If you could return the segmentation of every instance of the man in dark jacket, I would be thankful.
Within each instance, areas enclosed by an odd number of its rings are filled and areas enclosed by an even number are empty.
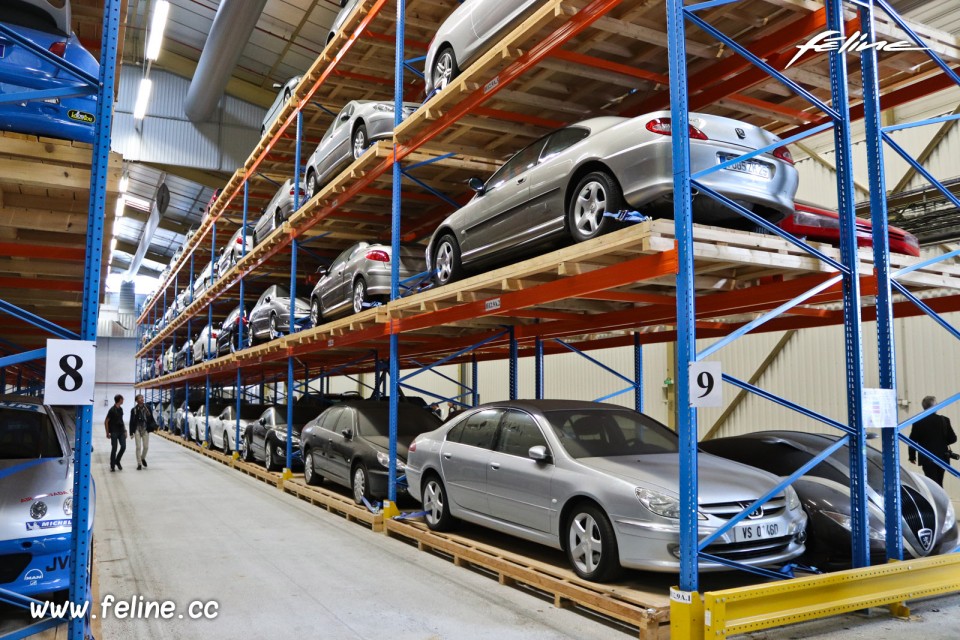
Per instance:
[[[148,451],[149,437],[149,433],[156,430],[156,424],[151,411],[144,405],[144,399],[142,394],[135,395],[135,407],[131,410],[130,423],[130,436],[134,438],[136,445],[137,470],[147,467],[146,456]]]
[[[107,437],[111,440],[110,472],[114,472],[116,468],[122,471],[122,466],[120,461],[125,450],[126,432],[125,426],[123,420],[123,412],[122,408],[123,396],[119,394],[114,397],[115,403],[109,410],[104,423]]]
[[[957,437],[948,418],[934,413],[914,423],[909,438],[937,457],[945,464],[949,464],[949,445],[957,442]],[[945,470],[942,466],[925,455],[920,454],[919,462],[926,476],[942,487]],[[938,401],[932,396],[927,396],[922,401],[923,410],[926,410],[935,405]],[[909,447],[909,459],[911,463],[917,463],[917,452],[913,447]]]

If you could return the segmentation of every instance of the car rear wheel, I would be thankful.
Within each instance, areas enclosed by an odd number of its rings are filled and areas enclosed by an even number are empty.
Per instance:
[[[230,445],[229,436],[228,432],[225,431],[222,436],[223,441],[222,450],[225,455],[229,455],[232,453]]]
[[[318,190],[318,182],[316,172],[310,171],[307,176],[306,192],[306,196],[307,200],[312,199],[316,194]]]
[[[278,328],[278,319],[276,314],[271,314],[270,318],[269,329],[269,339],[274,340],[280,337],[280,332]]]
[[[456,239],[450,234],[444,234],[439,240],[435,251],[433,264],[435,269],[434,279],[439,287],[462,278],[462,271],[460,249]]]
[[[449,531],[456,527],[456,520],[450,513],[448,498],[443,484],[438,477],[431,475],[426,480],[422,488],[421,500],[425,514],[425,520],[429,528],[436,531]]]
[[[365,125],[361,123],[354,132],[353,141],[353,156],[355,160],[360,158],[368,147],[367,130]]]
[[[437,93],[442,90],[459,75],[459,70],[453,50],[449,47],[446,47],[439,52],[435,60],[432,75],[434,89]]]
[[[314,297],[311,302],[311,309],[310,313],[311,325],[315,327],[320,325],[322,321],[322,315],[320,309],[319,301]]]
[[[568,228],[573,239],[578,243],[591,239],[609,231],[613,226],[614,220],[604,214],[609,213],[617,213],[625,207],[621,190],[615,180],[606,173],[598,171],[589,174],[580,180],[570,200],[568,215]]]
[[[358,278],[354,285],[353,294],[353,313],[359,313],[365,309],[367,303],[366,286],[365,282],[362,278]]]
[[[364,504],[364,497],[369,501],[371,498],[369,487],[369,483],[367,470],[363,464],[358,464],[354,469],[352,475],[351,487],[354,501],[359,505]]]
[[[275,457],[273,453],[273,449],[276,445],[275,442],[267,440],[264,446],[264,462],[265,468],[269,471],[275,471],[280,469],[279,465],[276,461]]]
[[[599,582],[611,580],[621,571],[616,537],[608,518],[600,508],[590,503],[582,503],[572,511],[567,522],[567,541],[565,546],[569,562],[576,573],[583,579]]]
[[[317,486],[321,484],[324,478],[316,472],[317,467],[314,456],[314,452],[311,450],[306,450],[304,457],[304,476],[305,482],[309,485]]]

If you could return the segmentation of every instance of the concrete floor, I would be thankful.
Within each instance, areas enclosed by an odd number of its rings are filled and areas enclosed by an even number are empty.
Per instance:
[[[301,635],[329,640],[362,638],[437,639],[603,639],[636,637],[620,628],[572,611],[557,609],[548,601],[464,569],[320,509],[158,437],[151,438],[150,469],[137,472],[131,445],[125,457],[125,471],[109,473],[109,445],[102,435],[95,437],[94,461],[97,492],[96,534],[101,598],[108,594],[120,599],[173,600],[178,609],[171,620],[130,620],[108,615],[103,619],[103,638],[133,640],[244,638],[251,640]],[[869,616],[850,615],[748,635],[755,640],[785,640],[799,638],[895,640],[958,638],[960,595],[912,603],[911,621],[893,619],[882,609]],[[192,600],[217,601],[220,610],[215,620],[178,619]]]

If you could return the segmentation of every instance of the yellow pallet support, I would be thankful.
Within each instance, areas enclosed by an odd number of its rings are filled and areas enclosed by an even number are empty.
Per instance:
[[[904,617],[910,615],[904,601],[960,591],[960,554],[950,554],[788,580],[773,583],[709,592],[702,594],[671,590],[671,621],[672,637],[676,640],[699,640],[718,638],[817,619],[880,606],[888,606],[894,615]]]

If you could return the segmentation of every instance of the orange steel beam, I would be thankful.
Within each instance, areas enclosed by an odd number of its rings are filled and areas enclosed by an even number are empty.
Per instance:
[[[397,146],[398,159],[402,159],[414,150],[427,143],[452,124],[463,117],[474,113],[475,109],[536,65],[565,43],[580,34],[601,17],[620,4],[621,0],[593,0],[552,33],[532,47],[483,86],[470,93],[439,118],[433,122],[431,126],[408,143]]]
[[[388,86],[392,87],[394,83],[392,78],[385,78],[352,72],[336,70],[332,73],[335,77],[339,77],[361,81],[365,83]]]
[[[562,121],[543,118],[536,116],[477,106],[471,112],[472,115],[491,118],[506,121],[532,125],[552,130],[565,127],[568,123]]]
[[[768,58],[772,55],[789,48],[807,36],[824,29],[826,25],[825,8],[821,8],[792,22],[784,27],[749,44],[750,51],[761,58]],[[700,88],[706,88],[729,79],[734,79],[746,69],[752,68],[752,63],[735,54],[688,77],[688,86],[691,90],[690,96],[692,105],[692,98]],[[662,92],[626,110],[622,115],[634,117],[647,112],[661,110],[669,107],[669,93]],[[743,88],[732,88],[723,92],[723,97],[727,97]],[[771,77],[764,73],[764,79]]]
[[[579,296],[577,297],[582,299],[612,301],[617,302],[627,302],[639,304],[662,305],[676,307],[676,299],[672,296],[657,294],[636,293],[628,292],[604,291]]]
[[[498,297],[499,306],[495,306],[488,300],[467,303],[409,318],[393,320],[391,331],[397,333],[442,325],[447,323],[494,315],[505,315],[511,310],[527,308],[587,293],[626,285],[677,273],[677,255],[675,250],[642,256],[587,273],[541,284],[528,289],[504,294]]]

